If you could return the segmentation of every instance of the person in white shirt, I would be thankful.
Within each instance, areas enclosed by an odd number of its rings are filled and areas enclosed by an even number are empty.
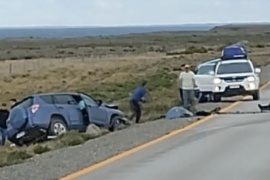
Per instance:
[[[195,91],[196,85],[194,72],[190,70],[190,66],[186,64],[183,72],[180,73],[179,80],[180,85],[182,89],[183,97],[182,102],[183,100],[183,107],[189,110],[190,110],[191,107],[194,107],[195,103]]]
[[[183,91],[181,86],[182,86],[179,82],[179,93],[181,101],[182,106],[183,104],[183,92],[182,94]],[[186,64],[182,64],[180,68],[180,73],[178,78],[180,79],[180,74],[184,71],[185,67]]]

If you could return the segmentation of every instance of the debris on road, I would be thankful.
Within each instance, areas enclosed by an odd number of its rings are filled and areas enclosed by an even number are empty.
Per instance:
[[[214,108],[214,109],[210,111],[200,110],[202,111],[197,111],[195,114],[188,110],[182,107],[178,106],[172,108],[166,113],[165,118],[169,120],[172,119],[183,118],[187,117],[204,116],[208,116],[212,114],[218,113],[221,109],[220,107]]]

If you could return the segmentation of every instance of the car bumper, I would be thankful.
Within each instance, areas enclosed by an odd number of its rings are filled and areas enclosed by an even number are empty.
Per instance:
[[[9,139],[16,137],[16,135],[20,132],[18,130],[10,127],[9,126],[6,132],[8,140]]]
[[[37,128],[33,128],[21,131],[19,131],[13,128],[8,128],[7,133],[7,139],[12,142],[16,144],[21,145],[22,142],[27,143],[29,143],[35,141],[44,137],[47,137],[47,131],[43,129]]]
[[[227,87],[224,89],[219,91],[217,90],[213,91],[214,94],[217,94],[222,96],[223,97],[239,96],[252,95],[257,91],[259,90],[256,88],[249,89],[245,89],[245,87],[240,85],[238,88],[235,88]]]

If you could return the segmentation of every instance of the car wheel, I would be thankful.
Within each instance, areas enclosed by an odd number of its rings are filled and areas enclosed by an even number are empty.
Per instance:
[[[217,94],[213,94],[213,101],[216,102],[221,102],[222,97],[221,96]]]
[[[57,117],[53,117],[52,116],[51,121],[49,128],[49,135],[56,136],[66,133],[68,130],[67,126],[64,120],[60,117],[55,116]]]
[[[113,131],[118,130],[119,127],[121,123],[120,118],[119,116],[112,116],[110,123],[109,131]]]
[[[258,100],[260,99],[260,93],[258,89],[256,92],[255,90],[255,93],[251,96],[253,96],[253,100],[257,101]]]

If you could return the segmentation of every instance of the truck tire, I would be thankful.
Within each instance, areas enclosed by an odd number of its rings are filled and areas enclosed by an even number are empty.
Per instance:
[[[216,102],[221,102],[222,97],[220,96],[222,95],[214,94],[213,95],[213,101]]]
[[[255,92],[252,96],[254,101],[256,101],[260,100],[260,91],[258,90],[256,91]]]

